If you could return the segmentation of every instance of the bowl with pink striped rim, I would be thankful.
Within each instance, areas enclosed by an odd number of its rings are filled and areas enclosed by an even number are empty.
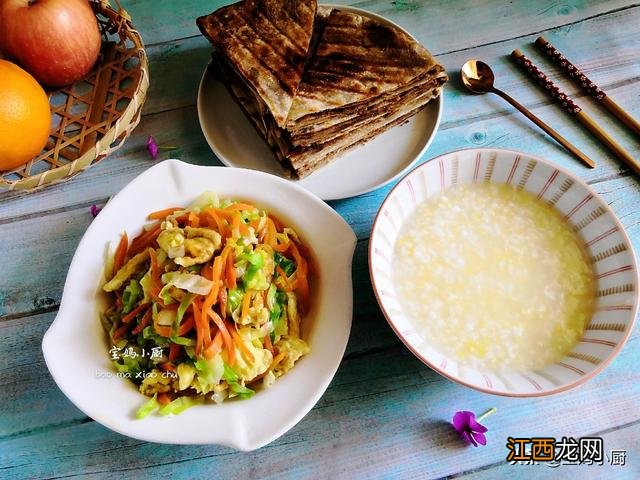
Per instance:
[[[638,308],[638,271],[634,251],[622,225],[605,201],[578,177],[546,160],[521,152],[496,149],[470,149],[448,153],[433,159],[415,169],[401,180],[388,195],[375,218],[369,244],[369,269],[376,298],[388,322],[403,343],[424,363],[447,378],[482,392],[515,397],[540,396],[561,392],[582,384],[603,370],[617,355],[630,335]],[[560,211],[583,241],[592,264],[597,287],[594,313],[581,339],[564,358],[539,370],[523,372],[496,373],[474,369],[440,353],[409,321],[396,294],[393,279],[393,253],[396,240],[404,222],[422,202],[458,185],[483,182],[508,184],[531,193]]]

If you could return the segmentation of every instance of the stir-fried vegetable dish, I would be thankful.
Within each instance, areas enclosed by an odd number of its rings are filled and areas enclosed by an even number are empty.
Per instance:
[[[131,379],[143,394],[151,398],[138,411],[136,417],[141,418],[157,410],[162,414],[176,414],[193,405],[211,400],[217,403],[233,397],[244,399],[253,396],[256,389],[268,387],[310,350],[301,336],[301,317],[309,310],[311,265],[308,252],[295,231],[264,210],[247,203],[219,199],[213,194],[205,193],[189,208],[171,208],[149,214],[150,224],[131,243],[124,232],[107,269],[107,280],[102,289],[109,294],[109,306],[101,318],[109,336],[111,358],[120,375]]]

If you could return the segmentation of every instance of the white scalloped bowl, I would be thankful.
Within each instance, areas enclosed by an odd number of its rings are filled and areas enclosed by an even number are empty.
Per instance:
[[[145,171],[111,199],[87,230],[76,251],[69,270],[58,315],[44,337],[42,346],[47,366],[60,389],[76,406],[99,423],[121,434],[147,441],[180,444],[218,444],[246,451],[258,448],[274,440],[291,428],[314,406],[329,385],[342,358],[350,332],[352,313],[351,264],[356,238],[348,224],[331,208],[301,187],[275,176],[250,170],[195,166],[175,160],[167,160]],[[188,205],[204,191],[215,191],[220,197],[247,200],[276,213],[284,222],[294,227],[312,251],[320,273],[312,288],[313,307],[303,321],[302,333],[312,351],[300,360],[293,369],[274,383],[271,388],[259,392],[249,400],[195,406],[177,416],[164,417],[153,415],[137,421],[133,414],[146,399],[128,379],[115,377],[109,357],[107,339],[99,319],[99,313],[104,307],[104,297],[100,292],[103,279],[103,252],[108,242],[117,242],[122,231],[127,231],[130,238],[138,233],[150,212],[174,206]]]
[[[630,335],[638,307],[638,272],[633,248],[621,224],[605,201],[580,179],[544,160],[524,153],[494,149],[469,149],[441,155],[418,167],[400,181],[389,194],[380,208],[374,223],[369,246],[370,274],[377,299],[389,323],[401,340],[424,363],[447,378],[486,393],[517,397],[542,396],[561,392],[582,384],[604,369],[618,353]],[[397,298],[392,279],[393,249],[399,230],[418,204],[458,184],[467,184],[477,182],[510,184],[535,194],[563,213],[585,244],[593,263],[597,289],[596,308],[582,339],[564,359],[537,371],[498,374],[471,368],[443,355],[421,334],[412,327]]]

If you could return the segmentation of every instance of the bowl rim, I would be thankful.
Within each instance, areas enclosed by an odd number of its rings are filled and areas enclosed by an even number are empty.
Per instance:
[[[265,178],[268,186],[289,190],[288,199],[297,190],[296,198],[307,197],[314,209],[321,209],[334,217],[336,222],[340,222],[340,228],[349,233],[340,244],[340,250],[349,261],[344,265],[344,278],[349,280],[344,288],[348,302],[344,317],[345,332],[344,340],[340,337],[339,353],[325,369],[327,374],[314,382],[314,388],[309,390],[303,405],[295,410],[288,416],[288,420],[256,439],[250,441],[244,436],[230,435],[222,439],[181,438],[177,440],[173,440],[162,433],[154,433],[154,428],[143,434],[131,429],[120,419],[114,419],[102,414],[96,416],[95,411],[73,391],[80,387],[80,383],[71,388],[59,363],[53,360],[53,356],[58,350],[55,342],[63,332],[63,327],[70,322],[68,311],[75,300],[70,295],[68,289],[71,282],[76,282],[71,275],[76,274],[80,260],[78,254],[83,244],[98,227],[99,221],[90,223],[75,250],[65,280],[59,311],[42,337],[41,346],[46,366],[55,383],[68,400],[81,411],[99,424],[122,435],[154,443],[176,444],[221,445],[243,451],[254,450],[274,441],[292,428],[307,415],[324,394],[339,368],[347,346],[352,324],[353,290],[351,271],[351,262],[357,241],[357,237],[347,222],[331,207],[304,189],[281,178],[262,172],[243,169],[230,169],[226,167],[194,165],[180,160],[170,159],[158,163],[140,173],[116,194],[110,201],[127,191],[139,191],[141,184],[144,185],[144,177],[149,176],[151,171],[164,169],[168,178],[172,177],[175,168],[206,169],[217,173],[226,172],[230,175],[246,175]],[[196,190],[192,196],[196,197],[202,191]],[[118,380],[124,383],[129,381],[123,378]],[[144,396],[140,395],[140,401],[144,400]],[[245,197],[252,198],[249,192]],[[274,203],[273,208],[279,208]],[[303,236],[307,232],[301,231]]]
[[[409,172],[398,181],[388,193],[379,208],[373,221],[368,248],[368,261],[369,273],[375,297],[387,322],[394,332],[411,353],[431,369],[448,379],[462,385],[484,393],[507,397],[523,398],[542,397],[564,392],[578,387],[590,380],[604,370],[620,352],[627,342],[630,336],[634,326],[640,302],[640,296],[638,290],[640,283],[636,253],[624,227],[611,207],[600,196],[594,189],[581,178],[568,170],[536,155],[512,149],[492,148],[475,148],[471,147],[443,153],[424,162]],[[627,329],[618,343],[596,368],[572,382],[557,388],[527,393],[516,393],[479,386],[463,380],[454,376],[428,360],[425,356],[410,344],[394,323],[392,315],[388,312],[383,299],[377,286],[373,266],[373,238],[380,218],[385,207],[398,187],[404,185],[406,180],[414,173],[426,167],[428,163],[464,152],[490,152],[503,153],[527,157],[557,170],[573,180],[599,200],[618,228],[631,253],[631,260],[635,274],[635,286],[634,305],[632,311],[632,316]]]

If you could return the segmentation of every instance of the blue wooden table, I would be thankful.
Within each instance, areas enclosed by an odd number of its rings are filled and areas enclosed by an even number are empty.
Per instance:
[[[322,399],[296,427],[272,444],[249,454],[215,446],[177,446],[150,444],[116,434],[88,418],[65,398],[48,374],[40,348],[42,336],[56,315],[67,270],[78,241],[91,221],[90,205],[100,205],[153,163],[143,146],[148,135],[154,135],[159,144],[178,147],[160,154],[203,165],[219,165],[200,132],[195,103],[198,82],[211,52],[207,41],[198,34],[194,19],[219,7],[223,2],[194,0],[122,0],[144,38],[150,59],[151,87],[141,123],[121,151],[66,183],[37,192],[0,193],[0,459],[0,477],[8,479],[86,477],[113,478],[437,478],[457,475],[476,479],[517,478],[640,478],[640,335],[637,327],[623,351],[604,372],[580,388],[548,398],[514,399],[484,395],[446,380],[423,365],[402,346],[385,321],[375,301],[369,280],[366,253],[372,218],[391,186],[357,198],[330,203],[353,227],[359,240],[354,259],[354,313],[352,334],[341,367]],[[364,0],[343,2],[384,15],[408,29],[444,63],[451,77],[445,91],[445,108],[439,132],[422,161],[451,150],[478,146],[517,149],[551,159],[589,182],[603,196],[623,222],[635,246],[640,251],[640,190],[637,178],[541,93],[505,56],[517,47],[536,60],[632,153],[640,159],[640,141],[571,85],[532,48],[532,41],[542,33],[629,112],[640,118],[640,4],[622,0],[596,1],[410,1]],[[579,466],[511,465],[507,461],[506,437],[602,437],[605,451],[626,450],[626,465]],[[586,169],[498,97],[466,95],[458,78],[459,67],[469,58],[482,58],[494,67],[497,83],[599,163],[595,170]],[[456,410],[484,411],[491,406],[499,410],[484,423],[489,427],[488,446],[476,449],[463,445],[448,423]]]

